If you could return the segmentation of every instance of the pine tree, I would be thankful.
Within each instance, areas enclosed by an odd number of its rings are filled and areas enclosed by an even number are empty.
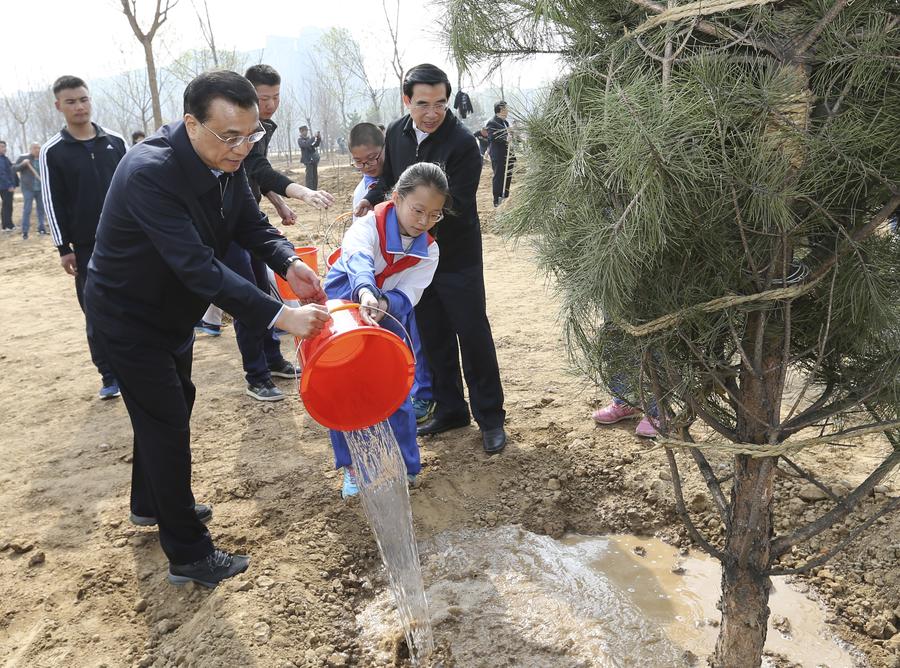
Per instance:
[[[589,376],[632,389],[623,398],[645,410],[658,407],[660,443],[666,447],[678,512],[695,542],[723,563],[722,624],[712,664],[733,668],[759,665],[765,640],[770,577],[819,567],[832,553],[811,557],[795,568],[784,567],[792,549],[844,519],[900,461],[900,242],[886,224],[900,204],[900,5],[896,0],[706,0],[695,2],[639,0],[445,0],[448,43],[461,68],[539,53],[559,53],[568,66],[526,122],[528,171],[501,223],[511,235],[535,240],[541,264],[559,286],[572,358]],[[839,500],[817,520],[779,537],[773,525],[775,471],[780,467],[826,488],[790,458],[802,448],[850,440],[869,433],[883,433],[893,450],[862,484]],[[723,539],[711,540],[692,522],[681,495],[678,457],[688,457],[699,468],[726,529]],[[733,455],[730,496],[725,494],[704,453]],[[880,515],[900,506],[896,498],[880,509]]]

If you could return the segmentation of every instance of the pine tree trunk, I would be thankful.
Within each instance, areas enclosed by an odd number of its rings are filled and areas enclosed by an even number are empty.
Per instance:
[[[768,600],[771,583],[765,573],[770,565],[770,552],[773,527],[774,477],[777,459],[772,457],[754,458],[739,454],[735,457],[730,516],[730,527],[725,538],[721,600],[722,621],[712,665],[718,668],[758,668],[767,636]],[[758,369],[742,368],[740,382],[743,409],[738,413],[738,434],[742,442],[763,444],[768,442],[767,425],[777,424],[783,386],[782,376],[780,372],[783,332],[771,313],[757,313],[749,316],[744,348],[751,351],[758,336],[762,337],[761,353],[758,359]]]
[[[772,514],[771,510],[774,474],[774,458],[754,459],[744,455],[735,457],[735,472],[732,496],[731,530],[727,536],[725,548],[726,560],[723,564],[721,608],[722,620],[713,663],[716,668],[754,668],[759,666],[766,638],[770,579],[763,575],[769,564],[772,527]]]
[[[146,38],[143,42],[148,78],[153,113],[154,127],[154,131],[163,125],[158,83],[157,74],[152,46],[152,38]]]

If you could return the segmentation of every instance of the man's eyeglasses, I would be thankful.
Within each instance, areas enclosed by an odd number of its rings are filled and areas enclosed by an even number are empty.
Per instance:
[[[418,102],[412,105],[412,108],[419,112],[427,113],[429,111],[435,112],[435,113],[447,110],[449,107],[449,103],[445,101],[440,103],[430,104],[423,102]]]
[[[383,153],[383,148],[374,157],[370,157],[364,161],[360,161],[351,159],[350,164],[358,169],[364,169],[370,166],[376,166]]]
[[[264,137],[266,133],[265,129],[261,129],[247,136],[234,136],[226,138],[221,137],[202,122],[199,124],[206,129],[227,146],[232,149],[240,147],[245,141],[250,143],[251,145],[256,143]]]

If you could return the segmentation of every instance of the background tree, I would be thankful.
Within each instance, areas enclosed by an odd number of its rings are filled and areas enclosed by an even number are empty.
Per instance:
[[[402,89],[403,77],[405,73],[402,63],[399,48],[399,35],[400,1],[392,2],[388,0],[382,0],[382,7],[390,40],[391,53],[390,62],[391,68],[398,81],[398,107],[400,116],[404,115],[404,106],[402,100]]]
[[[159,29],[167,20],[170,12],[177,4],[178,0],[156,0],[152,21],[149,28],[145,31],[139,25],[137,15],[137,0],[120,0],[123,12],[127,18],[135,36],[142,46],[144,52],[153,113],[154,130],[163,124],[163,118],[160,97],[160,90],[153,48],[153,41]]]
[[[350,124],[350,115],[354,103],[358,96],[358,89],[354,84],[364,84],[351,66],[351,52],[355,49],[358,53],[359,48],[348,31],[342,28],[331,28],[318,42],[315,50],[316,56],[310,59],[315,80],[329,87],[340,117],[339,126],[333,128],[336,133],[345,134],[349,132]]]
[[[331,28],[320,41],[320,49],[326,61],[329,70],[337,70],[342,78],[348,78],[349,87],[355,81],[371,106],[372,116],[370,120],[378,123],[381,119],[381,106],[384,95],[384,76],[379,83],[371,78],[359,44],[346,28]]]
[[[33,91],[21,89],[3,98],[3,107],[9,116],[16,130],[16,137],[22,141],[20,146],[10,145],[10,155],[17,152],[26,153],[29,146],[28,134],[29,130],[29,122],[33,115],[37,97]]]
[[[528,120],[528,172],[503,225],[514,236],[534,235],[542,264],[558,281],[574,361],[646,411],[657,405],[660,436],[671,470],[677,511],[695,542],[722,562],[722,622],[712,664],[738,668],[759,665],[765,639],[771,576],[805,571],[820,565],[875,520],[862,522],[829,552],[798,561],[791,551],[845,518],[900,461],[900,286],[898,237],[886,232],[885,220],[900,206],[900,63],[900,7],[895,0],[706,0],[699,2],[636,0],[532,0],[484,3],[479,0],[446,0],[449,45],[462,67],[497,58],[559,52],[569,67]],[[794,452],[825,443],[838,443],[882,432],[892,450],[857,488],[840,497],[793,461]],[[778,469],[818,485],[834,504],[820,518],[785,535],[775,535],[773,520],[775,474]],[[686,457],[698,467],[725,527],[723,536],[705,536],[692,521],[681,494],[679,460]],[[732,457],[731,490],[727,497],[704,453]],[[900,499],[888,500],[875,517],[897,509]]]

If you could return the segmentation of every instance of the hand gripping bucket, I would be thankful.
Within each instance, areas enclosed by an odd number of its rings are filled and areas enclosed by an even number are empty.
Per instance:
[[[310,416],[325,427],[341,431],[351,431],[371,426],[385,420],[398,409],[409,395],[414,379],[415,361],[411,350],[399,336],[384,328],[365,324],[361,319],[358,304],[342,300],[330,300],[326,303],[333,318],[317,337],[303,341],[300,346],[300,355],[303,371],[300,383],[301,397]]]
[[[318,249],[315,247],[295,247],[295,253],[302,262],[308,266],[316,273],[318,273]],[[297,300],[297,297],[286,280],[276,273],[275,278],[279,294],[283,300]]]

